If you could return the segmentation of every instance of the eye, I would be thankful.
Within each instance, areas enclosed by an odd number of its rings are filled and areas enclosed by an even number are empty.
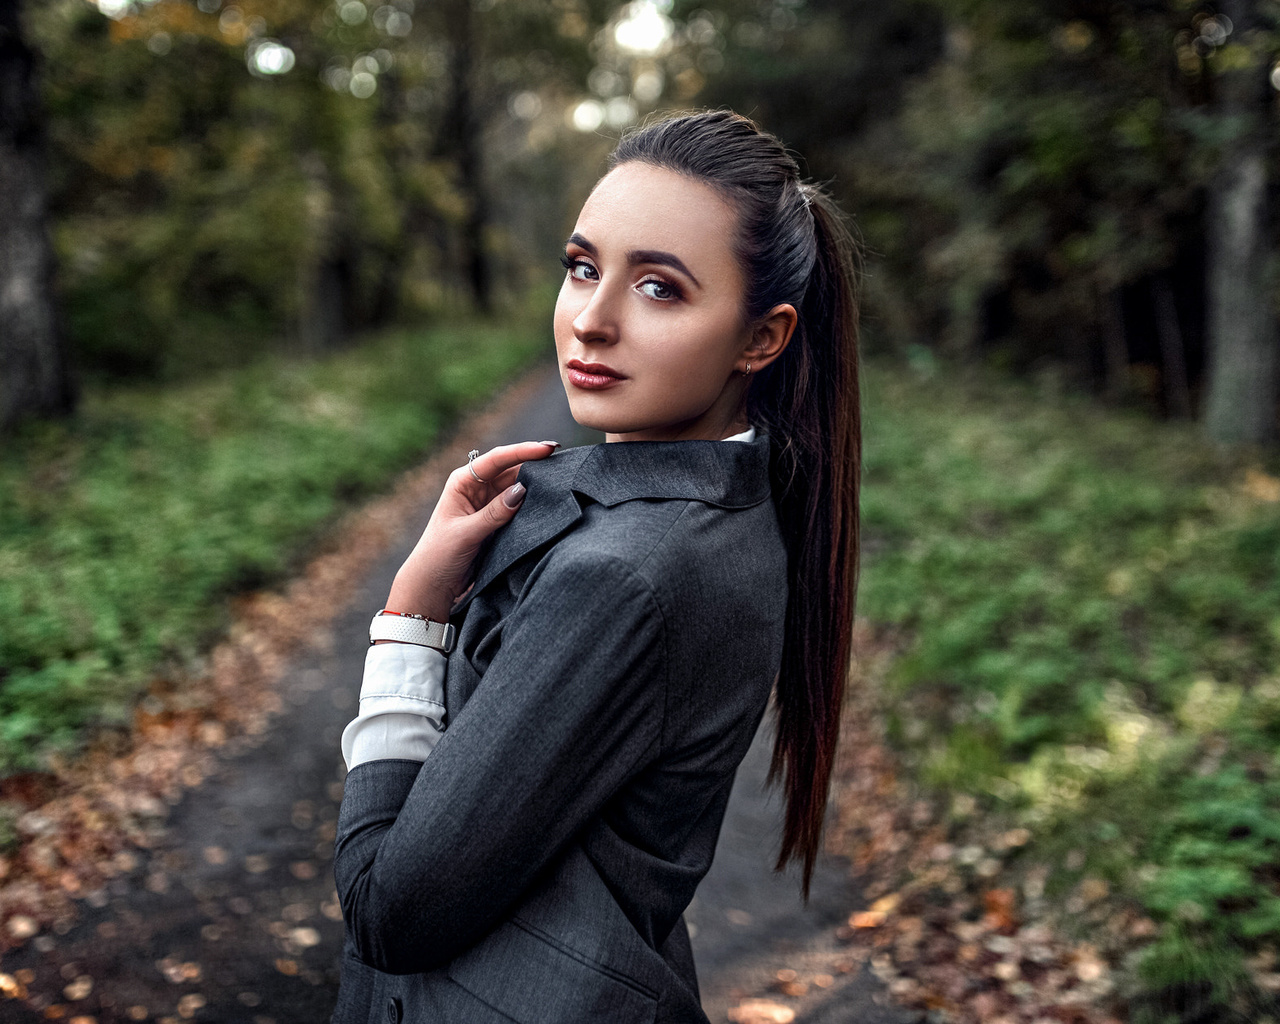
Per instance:
[[[594,281],[598,279],[598,272],[594,266],[585,260],[564,255],[561,259],[561,263],[566,269],[570,278],[577,281]]]
[[[668,282],[655,278],[646,278],[637,285],[641,293],[652,299],[663,301],[668,301],[680,298],[681,294],[678,288]]]

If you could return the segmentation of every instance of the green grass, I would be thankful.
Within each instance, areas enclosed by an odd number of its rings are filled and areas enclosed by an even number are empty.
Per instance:
[[[921,781],[944,792],[972,794],[993,813],[1018,818],[1039,835],[1041,852],[1075,848],[1087,854],[1083,870],[1103,876],[1162,926],[1137,971],[1148,991],[1184,989],[1223,1007],[1262,997],[1251,981],[1280,945],[1280,512],[1276,453],[1225,452],[1202,441],[1192,425],[1160,424],[1046,388],[926,364],[915,369],[873,364],[868,373],[864,510],[866,560],[859,609],[873,621],[900,629],[907,645],[891,676],[891,732]]]
[[[281,581],[337,513],[380,487],[426,453],[437,433],[550,345],[542,327],[506,327],[469,323],[383,336],[321,361],[273,359],[193,384],[170,387],[93,389],[68,423],[35,425],[4,441],[0,454],[0,772],[38,766],[51,752],[75,743],[88,723],[121,723],[156,672],[191,663],[227,626],[229,596]],[[530,316],[523,322],[541,325],[549,318]]]

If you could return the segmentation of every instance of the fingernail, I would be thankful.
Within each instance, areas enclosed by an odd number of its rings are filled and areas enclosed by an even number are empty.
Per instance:
[[[522,483],[518,482],[508,488],[503,497],[503,502],[506,507],[514,509],[519,506],[525,497],[526,488]]]
[[[555,448],[561,447],[560,443],[556,441],[547,440],[543,440],[537,442],[537,443]]]

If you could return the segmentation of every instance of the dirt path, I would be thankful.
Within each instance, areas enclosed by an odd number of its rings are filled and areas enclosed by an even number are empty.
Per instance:
[[[0,1022],[67,1020],[74,1024],[198,1020],[230,1024],[317,1024],[328,1019],[337,986],[336,964],[342,929],[331,878],[331,848],[343,773],[338,746],[341,730],[354,712],[370,610],[378,606],[417,532],[411,527],[382,560],[334,623],[329,641],[297,656],[278,687],[285,709],[248,748],[219,757],[216,771],[174,808],[157,844],[82,905],[79,919],[59,933],[46,933],[0,960],[0,971],[26,990],[26,999],[0,999]],[[899,1024],[916,1018],[874,1003],[874,979],[843,967],[834,929],[859,902],[845,864],[830,859],[821,864],[809,909],[802,909],[795,881],[770,872],[776,810],[762,793],[768,738],[760,737],[739,777],[716,862],[689,913],[706,1006],[713,1022],[723,1022],[742,997],[763,996],[798,1011],[797,1021]],[[515,439],[551,437],[581,443],[553,373],[524,393],[487,435],[472,439],[480,448]],[[796,970],[791,997],[776,991],[778,970]]]

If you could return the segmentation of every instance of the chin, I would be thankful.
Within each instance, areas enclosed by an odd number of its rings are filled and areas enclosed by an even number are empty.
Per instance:
[[[617,411],[599,408],[599,403],[588,399],[584,401],[584,396],[569,394],[570,414],[577,424],[587,429],[608,433],[622,433],[637,429],[640,429],[618,415]]]

